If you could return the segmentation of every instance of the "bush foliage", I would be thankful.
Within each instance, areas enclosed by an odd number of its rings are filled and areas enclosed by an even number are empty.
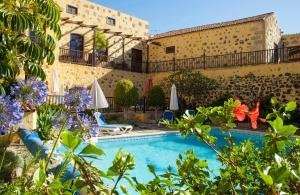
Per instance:
[[[219,84],[216,80],[209,78],[205,76],[201,73],[199,72],[195,72],[187,70],[181,70],[167,77],[162,83],[163,87],[169,95],[172,84],[175,84],[177,89],[178,96],[179,96],[184,99],[186,99],[188,103],[192,101],[193,99],[198,100],[200,100],[202,95],[205,94],[209,93],[209,91],[213,90],[218,88]]]
[[[147,107],[148,106],[157,107],[161,107],[165,106],[166,101],[165,96],[165,94],[163,90],[160,86],[156,85],[157,86],[154,86],[149,90],[148,95],[146,98]]]
[[[125,79],[121,79],[123,80],[118,81],[113,93],[114,100],[116,104],[126,109],[137,104],[139,96],[137,88],[134,85],[132,81]]]

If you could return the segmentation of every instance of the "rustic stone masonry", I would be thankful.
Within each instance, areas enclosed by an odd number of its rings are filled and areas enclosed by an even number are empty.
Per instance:
[[[282,36],[282,40],[286,42],[286,46],[290,47],[293,46],[299,46],[300,44],[300,33],[298,34],[292,34],[284,35]]]
[[[234,53],[254,51],[261,50],[272,49],[279,44],[281,36],[280,30],[274,13],[268,13],[262,15],[231,21],[207,25],[172,31],[156,35],[149,40],[160,43],[161,47],[154,44],[150,44],[149,55],[151,61],[159,61],[172,60],[173,58],[180,59],[199,57],[204,54],[208,56],[229,54],[230,53]],[[175,53],[166,53],[166,48],[171,46],[175,46]]]
[[[300,74],[287,73],[276,75],[257,75],[250,73],[249,74],[242,76],[235,75],[228,78],[222,77],[218,80],[221,84],[219,89],[211,92],[208,94],[203,94],[199,99],[197,103],[201,105],[207,105],[216,100],[223,97],[231,97],[238,98],[247,103],[253,103],[258,100],[262,100],[268,97],[275,97],[279,100],[285,102],[295,100],[300,104]]]
[[[222,97],[230,97],[239,98],[248,103],[252,103],[260,99],[261,100],[266,97],[271,96],[278,98],[281,101],[287,101],[296,100],[300,104],[300,65],[299,61],[294,63],[273,64],[267,65],[265,64],[253,66],[224,68],[220,69],[212,69],[200,70],[201,74],[219,81],[220,85],[219,89],[212,91],[209,93],[200,95],[195,102],[199,105],[207,105]],[[153,78],[154,84],[159,84],[172,73],[168,72],[169,73],[156,73],[149,76]]]

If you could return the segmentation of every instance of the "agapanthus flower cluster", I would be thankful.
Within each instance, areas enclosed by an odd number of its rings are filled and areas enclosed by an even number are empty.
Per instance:
[[[89,131],[91,127],[91,125],[93,122],[93,118],[88,115],[84,114],[80,114],[82,113],[79,114],[75,116],[73,116],[73,121],[71,122],[73,122],[69,129],[71,131],[73,131],[79,129],[80,127],[85,129],[85,131]]]
[[[60,128],[65,128],[70,129],[74,122],[73,123],[73,119],[72,117],[69,113],[65,112],[61,112],[54,118],[53,123],[53,127],[57,129],[58,130],[62,129]]]
[[[89,131],[89,136],[92,137],[96,137],[98,135],[99,131],[99,126],[97,125],[92,125]]]
[[[90,125],[94,123],[93,118],[85,114],[72,115],[68,113],[64,112],[62,112],[55,117],[53,121],[53,126],[58,130],[62,128],[63,127],[69,130],[70,131],[74,131],[80,128],[81,127],[85,129],[86,130],[90,130],[92,126],[93,125]]]
[[[20,101],[24,109],[28,109],[31,110],[45,102],[45,98],[48,96],[48,92],[46,84],[42,81],[38,80],[34,78],[29,78],[31,79],[17,81],[17,83],[11,87],[11,95],[16,99]]]
[[[91,106],[92,102],[92,98],[88,90],[82,87],[74,87],[70,89],[69,90],[65,95],[65,104],[70,107],[73,111],[80,112],[81,112],[85,110]]]
[[[8,96],[4,97],[0,96],[0,134],[4,134],[6,133],[15,126],[22,122],[23,116],[24,116],[24,112],[20,105],[19,101],[15,100],[10,100],[12,99]]]

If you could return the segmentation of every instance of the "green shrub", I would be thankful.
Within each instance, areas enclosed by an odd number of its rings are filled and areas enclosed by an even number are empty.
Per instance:
[[[165,106],[165,94],[161,87],[157,85],[155,86],[153,86],[152,90],[151,88],[146,99],[147,106],[157,107],[161,107]]]
[[[47,104],[40,106],[37,109],[37,117],[38,115],[37,122],[37,127],[36,131],[41,139],[47,141],[52,139],[53,129],[53,125],[52,120],[53,122],[54,117],[56,117],[58,113],[64,109],[63,106],[58,105],[54,105]]]
[[[137,104],[139,96],[137,88],[134,85],[132,81],[125,79],[123,79],[119,81],[116,86],[113,93],[114,100],[116,104],[126,109]]]
[[[176,72],[164,79],[162,83],[164,89],[166,89],[165,93],[169,94],[172,84],[175,84],[177,89],[178,96],[185,100],[188,105],[194,99],[198,101],[203,97],[203,94],[206,94],[213,90],[215,90],[219,87],[219,83],[214,79],[209,78],[204,75],[200,72],[195,72],[186,70],[182,70],[177,72]]]
[[[208,107],[212,107],[221,106],[225,103],[224,102],[231,98],[232,97],[228,94],[225,94],[218,97],[218,98],[209,103]]]
[[[165,106],[165,96],[164,92],[161,87],[156,85],[157,86],[153,86],[152,90],[151,88],[146,99],[147,106],[154,107],[155,107],[155,120],[157,120],[157,111],[159,107],[161,107]]]

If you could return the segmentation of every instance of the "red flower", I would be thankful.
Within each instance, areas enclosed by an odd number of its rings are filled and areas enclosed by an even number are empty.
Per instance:
[[[236,120],[240,121],[244,121],[247,115],[250,119],[251,123],[251,127],[254,129],[257,129],[257,120],[259,120],[263,122],[266,122],[266,119],[259,118],[259,110],[260,102],[257,102],[256,105],[256,107],[250,111],[249,110],[248,106],[244,104],[242,104],[238,106],[235,107],[233,111],[235,116]],[[235,102],[238,102],[240,104],[240,100],[235,100]]]
[[[248,106],[244,104],[242,104],[240,105],[235,107],[233,111],[235,116],[236,120],[240,121],[244,121],[246,117],[246,114],[249,110]],[[235,100],[235,102],[239,102],[240,104],[240,100]]]
[[[249,110],[248,117],[250,118],[251,122],[251,126],[253,129],[257,129],[257,121],[259,117],[259,110],[260,102],[257,102],[256,105],[256,107],[250,111]]]

